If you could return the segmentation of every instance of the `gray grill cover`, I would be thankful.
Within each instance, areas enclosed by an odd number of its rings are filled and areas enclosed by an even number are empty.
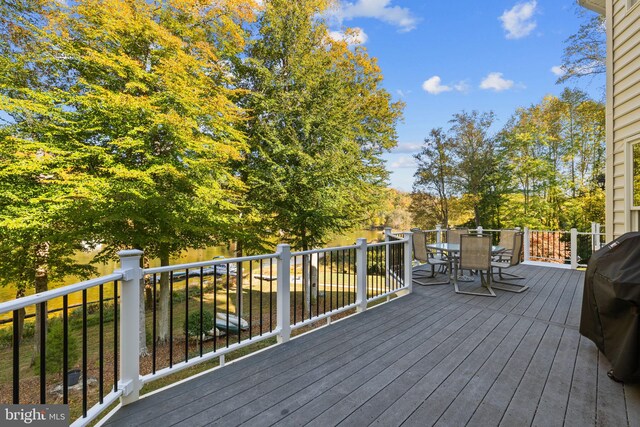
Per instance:
[[[580,328],[580,333],[593,341],[612,364],[614,377],[627,382],[640,382],[640,232],[625,234],[597,251],[589,261],[585,279]]]

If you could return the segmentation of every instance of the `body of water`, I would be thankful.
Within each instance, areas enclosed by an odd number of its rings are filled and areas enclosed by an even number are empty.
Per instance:
[[[234,256],[233,252],[226,246],[216,246],[203,249],[195,249],[184,252],[182,255],[171,260],[171,264],[179,264],[210,260],[216,257],[221,256],[228,258]],[[347,233],[333,240],[326,245],[327,247],[346,246],[354,244],[358,238],[365,238],[369,241],[375,241],[383,238],[383,231],[361,230]],[[110,274],[119,267],[118,262],[115,261],[103,264],[95,264],[96,270],[95,278]],[[16,294],[16,289],[12,286],[0,287],[0,302],[8,301],[14,299]],[[81,280],[71,276],[64,281],[49,283],[49,289],[52,289],[76,283]],[[80,263],[89,263],[98,252],[80,252],[76,257]],[[81,302],[81,293],[76,293],[70,297],[69,304],[72,305]],[[98,299],[98,290],[95,288],[89,290],[88,300],[91,301]],[[105,289],[105,298],[112,295],[111,285]],[[150,266],[159,266],[159,260],[152,260]],[[34,289],[30,289],[26,294],[32,294]]]

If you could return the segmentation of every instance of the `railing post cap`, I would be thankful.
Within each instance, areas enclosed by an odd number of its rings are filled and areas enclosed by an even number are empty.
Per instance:
[[[290,244],[282,243],[280,244],[278,244],[276,250],[276,254],[281,254],[285,252],[291,252],[291,248]]]
[[[135,249],[131,249],[129,250],[122,250],[117,253],[117,255],[121,258],[133,257],[137,256],[141,256],[145,253],[141,250]]]

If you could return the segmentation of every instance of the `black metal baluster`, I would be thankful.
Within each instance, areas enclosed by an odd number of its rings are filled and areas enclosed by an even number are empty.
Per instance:
[[[293,257],[294,271],[293,275],[294,291],[294,297],[293,312],[294,320],[293,324],[295,325],[297,322],[297,276],[296,278],[297,272],[297,265],[296,261],[297,257],[295,256]]]
[[[68,377],[67,373],[69,369],[68,362],[68,295],[64,295],[63,298],[63,404],[68,404]],[[102,391],[101,394],[102,397]]]
[[[330,308],[329,306],[330,311],[333,311],[333,298],[334,294],[333,289],[333,251],[328,252],[330,256],[329,269],[329,279],[330,283],[331,295],[329,302],[330,302]]]
[[[213,316],[214,320],[214,333],[213,348],[214,352],[217,351],[217,337],[218,339],[217,330],[217,295],[217,265],[214,265],[214,308],[213,306],[214,314]]]
[[[189,358],[188,349],[189,351],[189,333],[188,329],[189,311],[189,271],[188,267],[185,271],[185,331],[184,329],[185,335],[185,339],[184,356],[185,362],[187,362]]]
[[[170,271],[169,283],[170,287],[169,310],[169,367],[171,368],[173,365],[173,296],[174,272]]]
[[[114,370],[113,383],[113,390],[114,392],[118,390],[118,359],[119,355],[118,348],[119,343],[118,332],[119,323],[118,314],[118,283],[117,279],[114,283],[114,335],[114,349],[113,366]]]
[[[40,352],[39,356],[40,362],[40,404],[46,404],[46,338],[47,330],[46,332],[47,309],[46,302],[38,303],[40,314],[40,324],[39,322],[40,333],[39,340]],[[82,303],[86,304],[85,299]]]
[[[259,274],[260,276],[259,284],[260,288],[259,300],[260,310],[260,318],[259,322],[260,330],[260,336],[264,335],[263,334],[263,282],[264,278],[263,273],[263,267],[264,261],[260,260]]]
[[[369,255],[372,255],[372,249],[368,248],[366,250],[367,255],[366,262],[366,276],[367,298],[372,297],[373,297],[374,293],[373,292],[373,281],[372,277],[370,277],[369,273],[372,260],[373,256],[370,257]]]
[[[155,374],[156,372],[157,343],[157,280],[157,275],[155,272],[153,275],[153,284],[152,295],[153,299],[152,304],[152,360],[152,373]]]
[[[273,280],[270,280],[269,283],[270,294],[269,297],[269,329],[271,333],[273,330],[272,324],[273,314],[272,306],[273,292]],[[270,258],[270,278],[274,277],[273,276],[273,258]]]
[[[13,384],[12,388],[13,396],[13,404],[19,404],[19,375],[20,369],[19,364],[20,360],[19,355],[20,338],[18,326],[19,326],[19,310],[13,310],[13,324],[12,322],[13,329],[13,379],[12,377]]]
[[[226,347],[229,347],[229,334],[230,336],[229,329],[229,301],[230,295],[229,297],[230,279],[230,266],[228,262],[226,265],[226,329],[225,333],[226,341]]]
[[[326,251],[323,255],[323,293],[324,291],[323,298],[323,313],[326,313],[327,292],[327,278],[326,269],[327,254]]]
[[[316,281],[316,316],[319,316],[319,280],[320,274],[319,276],[320,260],[320,254],[316,252],[316,273],[315,277]]]
[[[400,258],[402,254],[402,248],[398,245],[394,245],[393,252],[394,259],[393,262],[394,266],[393,267],[393,273],[395,277],[395,285],[397,289],[400,278],[404,283],[404,276],[400,274],[403,273],[399,270],[402,266],[402,262]]]
[[[253,273],[252,260],[250,260],[249,265],[249,321],[248,319],[249,327],[249,339],[253,338],[252,337],[252,312],[253,304],[252,300],[253,288],[252,280],[253,282]]]
[[[300,261],[302,261],[302,264],[300,264],[300,267],[302,278],[300,281],[300,285],[302,288],[302,297],[300,300],[300,305],[302,309],[301,311],[302,313],[300,316],[300,322],[304,321],[304,306],[306,305],[306,301],[304,297],[305,286],[306,286],[304,270],[305,267],[304,262],[304,255],[300,255]],[[297,322],[293,322],[294,324]],[[295,279],[294,282],[295,284]]]
[[[204,276],[203,267],[200,267],[200,272],[199,276],[200,278],[199,282],[200,288],[200,295],[199,293],[200,299],[200,317],[199,350],[199,354],[201,358],[203,355],[203,314],[204,308],[203,304],[204,280]]]
[[[344,274],[345,268],[345,253],[343,249],[341,252],[342,269],[341,267],[342,283],[342,307],[346,306],[345,305],[345,278]]]
[[[313,254],[308,254],[306,260],[307,258],[306,267],[307,271],[305,277],[307,281],[307,285],[309,289],[308,291],[309,293],[308,297],[309,303],[309,319],[313,318],[313,275],[312,262]]]
[[[406,266],[405,265],[405,247],[406,246],[402,245],[400,247],[400,254],[399,271],[398,278],[404,271]]]
[[[82,349],[83,357],[82,373],[83,381],[82,379],[83,390],[82,397],[83,395],[82,405],[83,417],[87,417],[87,409],[88,391],[87,387],[88,361],[88,356],[87,352],[88,348],[87,335],[87,290],[83,288],[82,295]]]
[[[377,246],[375,250],[376,250],[377,267],[376,282],[376,289],[377,293],[376,296],[380,295],[382,292],[381,280],[380,269],[382,264],[381,261],[381,246]]]
[[[99,403],[102,404],[103,400],[104,362],[104,340],[103,336],[104,330],[103,324],[104,318],[104,311],[103,288],[102,283],[99,287],[99,354]],[[66,372],[63,368],[63,376]]]
[[[237,341],[238,345],[241,341],[241,332],[242,310],[242,263],[238,261],[237,265],[236,276],[236,289],[238,297],[237,296],[237,301],[238,307],[237,305],[236,311],[238,322],[238,326]]]

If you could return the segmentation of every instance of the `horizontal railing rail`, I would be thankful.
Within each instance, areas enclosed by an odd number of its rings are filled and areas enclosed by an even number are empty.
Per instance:
[[[283,343],[291,339],[293,331],[304,331],[330,323],[332,318],[365,311],[370,302],[404,291],[411,292],[411,232],[395,234],[386,228],[384,242],[369,243],[360,238],[355,245],[291,252],[288,245],[279,245],[275,253],[140,269],[141,251],[133,250],[120,252],[120,268],[112,274],[0,304],[0,314],[11,313],[11,326],[0,326],[0,348],[13,362],[3,367],[10,382],[0,383],[0,401],[10,395],[6,403],[61,403],[70,404],[73,425],[86,425],[102,415],[107,408],[119,400],[122,406],[137,400],[144,385],[204,362],[218,360],[218,366],[225,365],[225,355],[266,340]],[[36,306],[36,321],[25,322],[25,309]],[[80,375],[78,385],[73,385],[73,372]],[[33,354],[32,361],[20,355]]]
[[[119,398],[123,394],[117,383],[119,368],[119,327],[118,304],[106,307],[107,299],[118,301],[119,282],[126,276],[121,272],[47,291],[0,304],[0,314],[12,313],[10,349],[0,348],[1,353],[10,351],[11,364],[2,363],[1,370],[10,369],[11,384],[0,384],[0,396],[11,396],[7,403],[75,403],[71,416],[81,419],[80,425],[92,420]],[[35,316],[34,329],[31,342],[25,332],[26,309],[35,305]],[[88,303],[88,291],[98,291],[98,300]],[[80,294],[81,304],[69,305],[69,298]],[[105,286],[109,286],[112,297],[105,299]],[[48,305],[59,305],[50,311]],[[61,316],[49,316],[53,313],[61,313]]]

